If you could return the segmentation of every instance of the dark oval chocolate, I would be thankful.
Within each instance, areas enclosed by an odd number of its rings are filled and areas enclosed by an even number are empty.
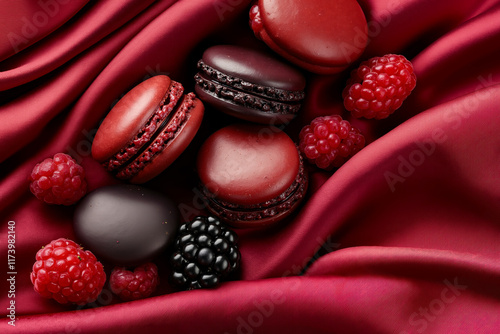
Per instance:
[[[84,247],[92,251],[98,259],[117,265],[131,266],[138,265],[150,260],[163,251],[174,237],[179,224],[179,214],[177,208],[172,201],[162,194],[140,186],[120,184],[100,188],[87,195],[76,207],[74,219],[74,229],[77,237]]]

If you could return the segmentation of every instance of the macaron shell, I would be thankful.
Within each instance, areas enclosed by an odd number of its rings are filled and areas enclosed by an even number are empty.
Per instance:
[[[299,70],[272,56],[264,52],[232,45],[217,45],[207,49],[203,54],[202,59],[205,64],[227,75],[256,84],[268,87],[292,91],[299,91],[304,90],[306,83],[304,76]]]
[[[217,199],[229,202],[238,205],[253,205],[274,199],[286,191],[292,184],[297,176],[299,169],[299,158],[297,149],[294,143],[284,132],[264,126],[241,124],[226,127],[216,132],[205,141],[198,155],[197,166],[200,180]]]
[[[261,37],[271,48],[284,57],[297,64],[321,74],[335,73],[343,69],[360,56],[366,47],[367,23],[363,12],[356,0],[339,0],[335,1],[327,0],[308,1],[294,0],[259,0],[260,13],[265,31],[261,32]]]
[[[224,100],[207,92],[197,85],[195,87],[195,92],[202,100],[211,105],[218,110],[220,110],[229,115],[248,121],[262,124],[275,125],[288,124],[297,114],[286,114],[262,111],[262,110],[237,104],[228,100]]]
[[[294,202],[288,210],[280,212],[274,215],[256,220],[251,220],[231,219],[230,221],[223,218],[221,218],[222,220],[231,226],[237,228],[258,228],[273,225],[284,219],[294,212],[301,203],[303,198]],[[220,212],[212,206],[208,205],[207,208],[213,215],[217,216]],[[305,177],[303,186],[306,190],[308,186],[308,179],[309,178]],[[212,202],[211,205],[215,205]]]
[[[339,73],[346,69],[349,65],[347,64],[335,66],[329,66],[313,64],[291,55],[287,49],[282,48],[274,42],[274,41],[264,30],[260,34],[260,38],[272,49],[279,54],[291,62],[310,72],[322,75],[325,75]]]
[[[187,119],[185,121],[177,131],[174,138],[172,138],[164,149],[140,171],[133,177],[129,181],[130,183],[139,184],[147,182],[159,174],[174,162],[192,141],[202,123],[204,112],[204,105],[199,99],[195,98],[193,100],[194,104],[193,108],[186,114]],[[184,97],[181,103],[181,105],[186,102],[186,97]]]
[[[156,109],[167,92],[172,80],[164,75],[157,75],[143,82],[136,86],[121,98],[108,114],[100,126],[94,138],[92,148],[92,155],[95,160],[102,162],[111,157],[121,149],[126,146],[131,139],[135,136],[148,120]]]

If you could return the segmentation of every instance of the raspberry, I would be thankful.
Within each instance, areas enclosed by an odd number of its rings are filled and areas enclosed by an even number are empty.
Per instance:
[[[260,30],[261,32],[263,26],[260,14],[260,10],[258,5],[256,4],[251,7],[249,14],[249,22],[250,26],[256,37],[260,39]]]
[[[115,267],[110,276],[110,287],[113,293],[119,296],[124,301],[136,300],[145,298],[151,295],[158,285],[159,281],[157,266],[153,263],[147,263],[135,268],[133,272],[123,267]]]
[[[68,155],[63,153],[56,153],[52,159],[48,158],[37,164],[33,169],[29,178],[31,192],[39,199],[49,204],[55,204],[70,205],[76,202],[85,195],[87,188],[87,184],[83,167],[76,163],[76,161]]]
[[[303,127],[299,134],[299,148],[309,161],[319,167],[326,170],[330,170],[334,167],[339,167],[344,164],[347,160],[364,147],[365,143],[365,138],[357,128],[352,127],[350,123],[337,115],[325,116],[315,118],[310,124]]]
[[[72,303],[80,305],[86,304],[95,301],[102,290],[106,279],[106,275],[102,265],[90,251],[86,251],[72,240],[61,238],[51,242],[38,251],[36,255],[36,261],[33,266],[30,278],[35,290],[41,295],[46,298],[52,298],[62,304]]]
[[[193,221],[185,223],[180,226],[178,235],[176,239],[175,246],[176,250],[171,257],[171,261],[173,268],[171,279],[174,284],[180,287],[191,289],[214,287],[239,267],[240,255],[237,243],[237,235],[231,230],[222,225],[219,220],[213,217],[200,217],[195,218]]]
[[[343,92],[344,106],[356,118],[364,117],[370,119],[382,119],[386,118],[402,105],[403,101],[409,96],[416,84],[416,78],[411,62],[401,55],[390,54],[380,57],[374,57],[361,63],[359,67],[351,72],[351,75]]]

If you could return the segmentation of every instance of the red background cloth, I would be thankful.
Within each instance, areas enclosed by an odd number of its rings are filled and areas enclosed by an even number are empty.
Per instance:
[[[306,200],[299,211],[279,226],[259,231],[238,230],[243,261],[239,278],[212,290],[175,292],[168,286],[166,256],[155,261],[159,265],[162,285],[152,298],[126,303],[113,299],[107,285],[98,301],[86,307],[63,306],[34,293],[29,277],[37,250],[55,238],[73,238],[72,219],[73,207],[45,206],[29,192],[27,178],[34,164],[60,151],[72,154],[86,169],[90,190],[116,182],[90,156],[90,142],[99,122],[122,95],[140,81],[157,74],[168,74],[192,92],[196,63],[206,46],[228,43],[263,47],[248,27],[249,0],[176,0],[70,1],[65,0],[15,1],[1,0],[0,5],[0,106],[0,260],[2,268],[0,333],[136,333],[140,332],[213,333],[500,333],[500,319],[500,0],[360,0],[369,24],[369,45],[362,58],[400,52],[413,62],[417,78],[417,88],[396,113],[382,121],[351,120],[341,105],[341,92],[348,72],[330,76],[308,75],[307,100],[301,115],[285,129],[295,141],[300,128],[319,115],[340,114],[364,131],[370,144],[336,172],[325,172],[309,167],[310,185]],[[203,212],[196,191],[194,161],[198,147],[213,130],[233,121],[208,107],[201,130],[187,151],[168,170],[146,186],[165,192],[176,200],[185,220]],[[7,240],[9,221],[15,221],[15,298],[8,297]],[[15,328],[7,324],[10,300],[15,300]]]

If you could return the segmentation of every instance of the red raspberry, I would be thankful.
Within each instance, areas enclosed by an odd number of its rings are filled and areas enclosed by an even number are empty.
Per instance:
[[[87,188],[87,184],[83,167],[76,163],[76,161],[68,155],[63,153],[56,153],[52,159],[48,158],[36,165],[32,171],[30,177],[30,190],[37,198],[49,204],[55,204],[70,205],[76,202],[85,195]]]
[[[258,4],[256,4],[251,7],[249,14],[249,22],[250,26],[256,37],[260,39],[260,30],[261,32],[263,26],[260,14],[260,10]]]
[[[102,265],[90,251],[86,251],[72,240],[61,238],[51,242],[38,251],[31,275],[31,281],[34,286],[34,290],[44,297],[54,299],[61,304],[72,303],[81,305],[95,301],[102,290],[102,289],[107,278]]]
[[[389,54],[381,57],[374,57],[361,63],[359,67],[351,72],[351,76],[343,92],[344,104],[345,108],[351,112],[353,116],[357,118],[364,117],[370,119],[382,119],[386,118],[402,105],[403,101],[409,96],[416,84],[416,79],[411,62],[401,55]]]
[[[309,161],[319,167],[326,170],[330,170],[334,167],[339,167],[344,164],[347,160],[364,147],[365,143],[365,138],[357,128],[352,127],[348,121],[344,120],[338,115],[328,116],[318,117],[313,120],[310,125],[305,126],[301,131],[299,135],[299,148]]]
[[[126,301],[135,300],[148,297],[155,290],[159,283],[158,270],[155,264],[151,263],[147,263],[138,267],[132,272],[122,267],[115,267],[110,276],[110,287],[113,293],[119,296],[122,300]]]

